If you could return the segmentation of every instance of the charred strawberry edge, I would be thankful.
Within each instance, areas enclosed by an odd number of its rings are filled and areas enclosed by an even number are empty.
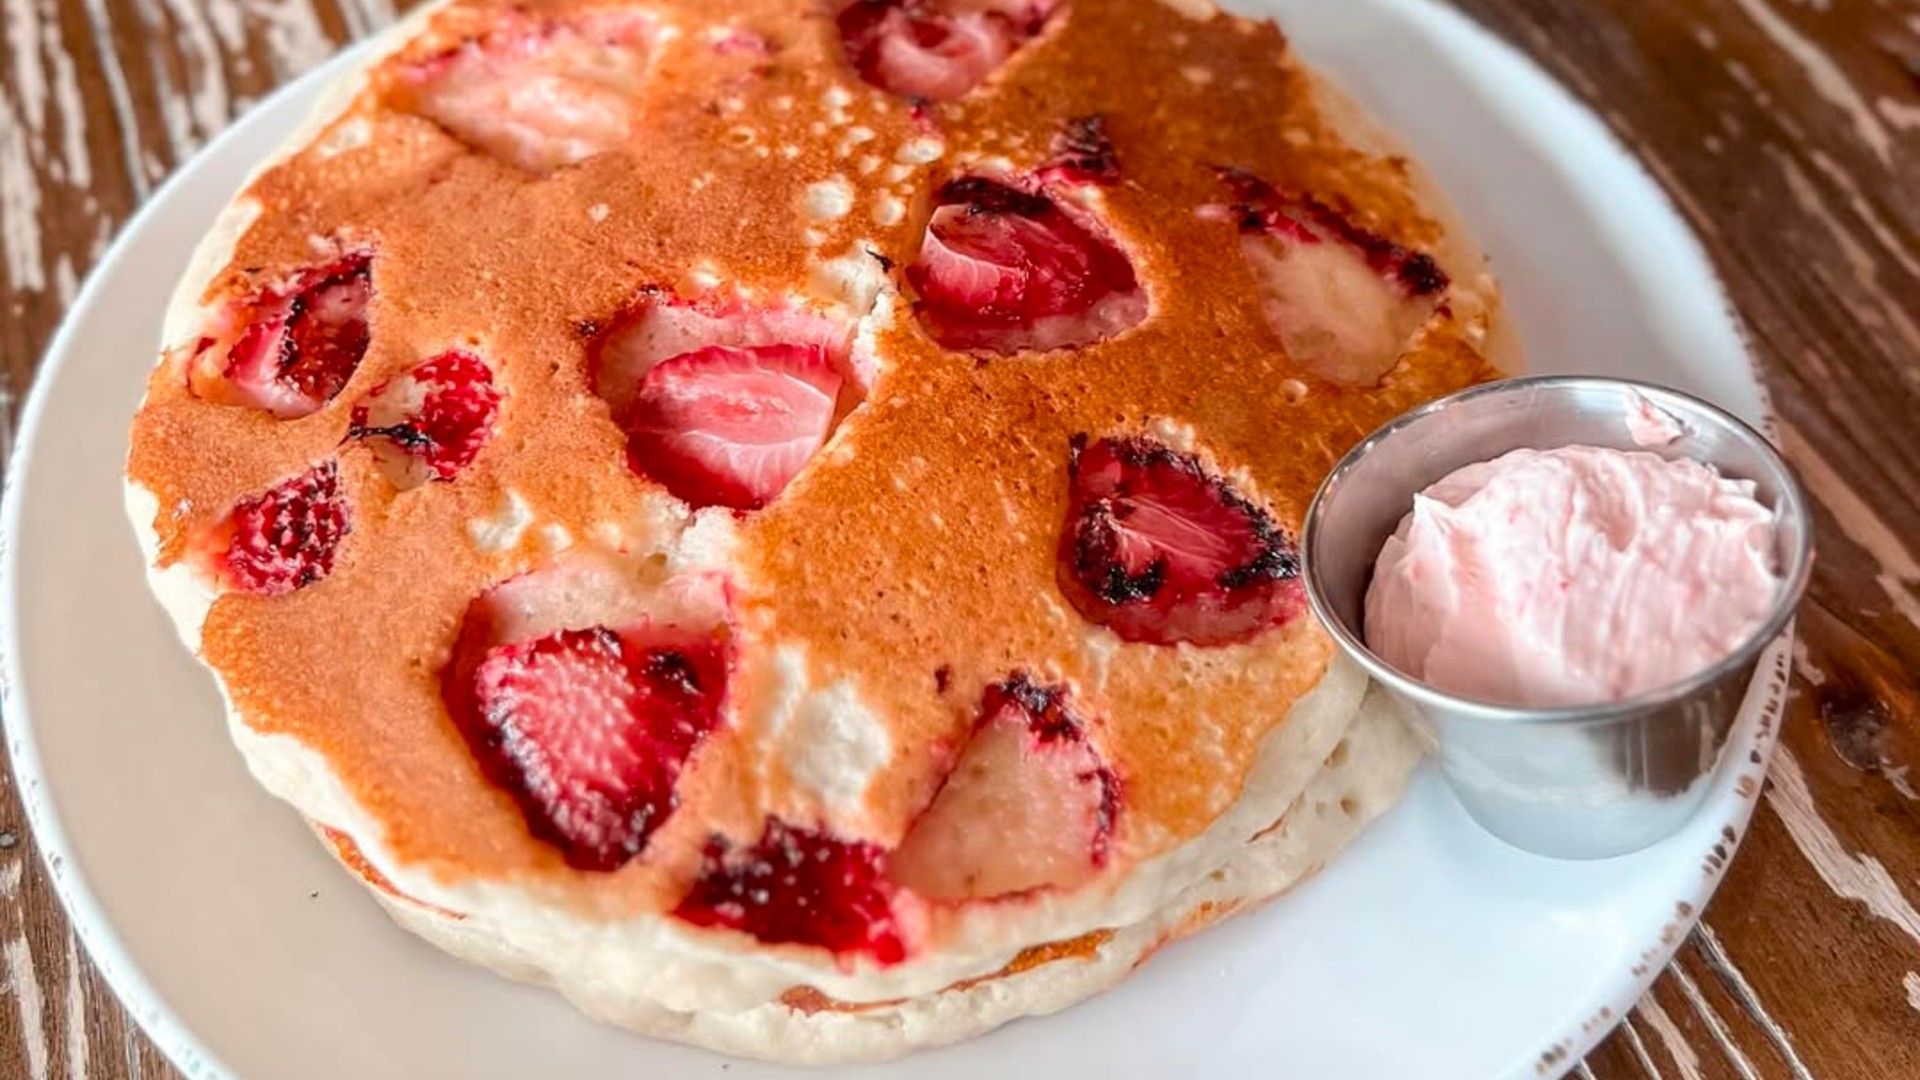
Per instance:
[[[1289,538],[1266,512],[1239,494],[1229,483],[1206,468],[1195,455],[1181,453],[1151,439],[1137,436],[1112,436],[1104,438],[1126,467],[1144,469],[1157,464],[1170,465],[1211,488],[1232,509],[1244,514],[1261,550],[1251,561],[1224,571],[1215,578],[1215,584],[1226,590],[1236,590],[1266,578],[1277,582],[1299,576],[1299,558]],[[1096,548],[1109,529],[1097,499],[1085,509],[1101,516],[1097,529],[1080,530],[1074,545],[1075,571],[1082,581],[1099,581],[1098,597],[1114,605],[1152,598],[1163,584],[1164,558],[1137,575],[1128,575]],[[1068,466],[1070,479],[1077,480],[1081,455],[1089,446],[1089,436],[1083,433],[1071,437]]]
[[[731,652],[718,641],[690,638],[676,645],[633,645],[619,631],[603,625],[558,630],[521,639],[470,647],[474,615],[470,610],[452,661],[440,674],[442,694],[454,724],[487,780],[512,798],[532,835],[557,849],[570,867],[587,872],[613,872],[643,852],[652,836],[679,808],[677,781],[701,746],[724,722],[724,698],[732,664]],[[706,725],[691,733],[669,732],[682,738],[663,747],[669,753],[657,763],[670,784],[663,800],[635,807],[628,818],[632,833],[611,850],[591,847],[563,831],[553,819],[554,808],[542,802],[529,785],[529,775],[516,761],[509,744],[530,737],[513,729],[506,717],[485,705],[479,683],[481,670],[492,656],[506,649],[575,648],[585,646],[604,650],[626,667],[631,676],[669,684],[685,699],[708,712]]]
[[[933,200],[934,206],[963,205],[969,214],[988,213],[1001,213],[1036,219],[1058,209],[1057,204],[1043,194],[1027,191],[989,177],[971,175],[948,180],[936,190]]]
[[[1371,269],[1395,279],[1408,295],[1418,297],[1438,293],[1449,286],[1449,278],[1430,255],[1406,247],[1353,223],[1346,215],[1309,194],[1283,193],[1258,176],[1234,167],[1221,167],[1217,171],[1239,201],[1231,207],[1236,224],[1242,233],[1278,232],[1309,242],[1317,239],[1307,230],[1309,225],[1326,231],[1361,252]]]
[[[867,841],[842,839],[829,832],[795,826],[769,813],[760,837],[750,845],[733,845],[724,835],[712,834],[703,850],[700,871],[671,914],[695,926],[725,928],[747,933],[764,942],[822,947],[841,957],[864,953],[883,966],[904,961],[908,951],[891,906],[897,887],[884,875],[888,850]],[[794,874],[807,869],[810,861],[828,874],[839,874],[838,887],[850,893],[839,904],[810,909],[809,901],[820,897],[801,897],[794,910],[773,910],[774,884],[781,873]],[[816,890],[837,883],[830,877],[805,884]],[[793,926],[788,919],[804,923],[811,915],[813,926]]]
[[[1104,115],[1092,114],[1069,119],[1055,136],[1050,149],[1051,161],[1039,171],[1044,178],[1083,183],[1105,183],[1119,179],[1120,169],[1116,150],[1106,130]]]
[[[1067,705],[1068,689],[1063,685],[1045,685],[1035,682],[1026,671],[1017,671],[1007,679],[987,687],[975,725],[975,731],[992,721],[1005,701],[1011,700],[1026,717],[1029,729],[1042,743],[1070,742],[1085,745],[1088,741],[1086,723]],[[1105,867],[1110,851],[1112,834],[1118,817],[1123,784],[1117,773],[1103,763],[1098,769],[1077,775],[1083,781],[1092,780],[1101,786],[1100,804],[1096,819],[1091,858],[1096,867]]]

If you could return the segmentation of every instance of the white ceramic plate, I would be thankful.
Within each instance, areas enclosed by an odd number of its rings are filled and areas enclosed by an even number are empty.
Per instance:
[[[593,1025],[552,996],[461,965],[398,930],[322,852],[295,816],[254,786],[227,740],[213,683],[182,650],[147,590],[119,496],[125,430],[153,358],[163,304],[194,245],[245,176],[301,118],[344,58],[263,104],[181,172],[129,227],[95,273],[46,359],[28,409],[3,516],[6,707],[10,753],[52,875],[92,956],[160,1047],[191,1076],[342,1078],[718,1075],[722,1058]],[[1283,1078],[1539,1078],[1567,1069],[1640,995],[1705,902],[1754,804],[1785,686],[1785,642],[1769,653],[1706,809],[1681,836],[1637,855],[1600,863],[1556,863],[1511,850],[1476,829],[1428,768],[1407,799],[1325,872],[1280,902],[1167,949],[1122,988],[1074,1009],[869,1073],[959,1078],[1019,1064],[1022,1074],[1074,1077],[1255,1074]],[[1490,252],[1536,371],[1627,375],[1672,384],[1763,422],[1766,407],[1729,308],[1698,246],[1654,185],[1593,118],[1530,64],[1457,14],[1419,0],[1268,0],[1300,48],[1413,145]],[[734,1061],[730,1077],[774,1076],[783,1070]]]

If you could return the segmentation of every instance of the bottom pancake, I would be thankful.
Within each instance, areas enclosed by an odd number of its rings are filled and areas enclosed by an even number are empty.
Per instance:
[[[1349,730],[1308,785],[1278,820],[1252,836],[1226,864],[1179,893],[1162,910],[1136,923],[1028,949],[999,972],[911,999],[857,1005],[840,1003],[806,987],[796,987],[775,1002],[735,1012],[686,1012],[669,1009],[613,983],[574,978],[557,983],[540,963],[484,924],[377,889],[375,895],[398,923],[449,952],[518,980],[555,986],[588,1016],[638,1032],[687,1042],[725,1053],[795,1063],[832,1063],[882,1060],[978,1035],[1018,1017],[1058,1012],[1117,984],[1163,945],[1279,895],[1317,871],[1399,798],[1423,751],[1384,693],[1372,687]],[[353,870],[353,851],[336,840],[328,846]]]

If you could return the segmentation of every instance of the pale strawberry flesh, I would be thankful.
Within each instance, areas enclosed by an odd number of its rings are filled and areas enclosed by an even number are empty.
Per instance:
[[[915,822],[892,860],[892,880],[926,898],[948,902],[997,899],[1028,894],[1040,889],[1070,889],[1091,879],[1107,863],[1121,803],[1121,783],[1088,739],[1086,726],[1068,706],[1066,688],[1039,686],[1022,674],[987,689],[971,738],[931,805]]]
[[[840,838],[819,830],[795,826],[770,816],[756,844],[736,849],[717,836],[706,848],[699,874],[673,914],[693,925],[741,930],[766,943],[817,946],[846,959],[862,954],[885,966],[905,960],[907,945],[894,909],[894,888],[884,875],[886,852],[876,844]]]
[[[710,346],[657,363],[641,379],[627,422],[630,461],[635,470],[658,481],[674,495],[695,507],[722,506],[744,511],[763,507],[780,493],[824,443],[833,426],[842,377],[818,345],[784,345]]]
[[[477,655],[458,658],[448,671],[446,693],[451,713],[488,777],[515,797],[533,834],[557,847],[569,866],[588,871],[614,871],[640,853],[677,806],[676,783],[694,749],[718,726],[726,678],[726,661],[717,639],[594,627],[559,630],[534,639],[495,645]]]
[[[965,177],[939,188],[919,255],[905,273],[917,296],[915,312],[932,339],[948,348],[1010,352],[1082,346],[1108,338],[1142,321],[1148,308],[1129,259],[1084,211],[1068,211],[1042,189],[1028,190],[985,177]]]
[[[400,65],[397,75],[413,109],[464,142],[528,172],[543,174],[625,146],[631,135],[636,96],[645,84],[659,28],[652,15],[630,10],[591,11],[564,17],[538,18],[507,8],[491,31],[431,57]]]
[[[371,391],[352,414],[348,438],[367,441],[375,447],[384,471],[399,488],[410,488],[424,482],[451,480],[474,459],[493,431],[501,396],[494,386],[492,372],[484,360],[465,350],[453,350],[432,358]]]
[[[1279,336],[1289,358],[1330,380],[1344,385],[1371,386],[1395,366],[1406,347],[1439,306],[1449,280],[1431,256],[1411,250],[1357,225],[1347,215],[1306,194],[1284,194],[1250,174],[1230,169],[1223,175],[1237,201],[1229,210],[1240,230],[1243,252],[1261,288],[1263,313]]]
[[[279,596],[310,586],[331,574],[338,544],[351,531],[351,513],[340,487],[337,465],[330,461],[239,502],[214,532],[213,566],[222,583],[236,591],[259,596]]]
[[[1075,440],[1069,463],[1069,503],[1058,554],[1058,584],[1079,614],[1130,641],[1166,644],[1220,645],[1241,641],[1297,616],[1304,606],[1296,547],[1269,516],[1195,458],[1143,437],[1104,438],[1090,443],[1082,435]]]
[[[237,335],[225,345],[215,337],[203,341],[201,355],[195,358],[194,389],[199,396],[258,407],[286,420],[311,414],[336,397],[354,374],[371,341],[368,310],[372,298],[371,255],[357,252],[329,265],[303,271],[284,286],[266,289],[235,307],[228,317]]]
[[[867,83],[910,99],[945,101],[962,97],[999,69],[1016,50],[1041,31],[1059,0],[854,0],[839,11],[837,22],[847,60]]]

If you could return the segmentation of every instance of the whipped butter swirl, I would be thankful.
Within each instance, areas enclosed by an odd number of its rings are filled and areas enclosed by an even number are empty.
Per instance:
[[[1426,489],[1381,552],[1366,599],[1366,642],[1384,661],[1441,690],[1487,702],[1534,707],[1586,705],[1620,700],[1686,679],[1731,654],[1765,622],[1782,584],[1774,553],[1775,514],[1755,499],[1753,482],[1729,479],[1704,464],[1641,452],[1574,446],[1542,451],[1524,449],[1459,469]]]

